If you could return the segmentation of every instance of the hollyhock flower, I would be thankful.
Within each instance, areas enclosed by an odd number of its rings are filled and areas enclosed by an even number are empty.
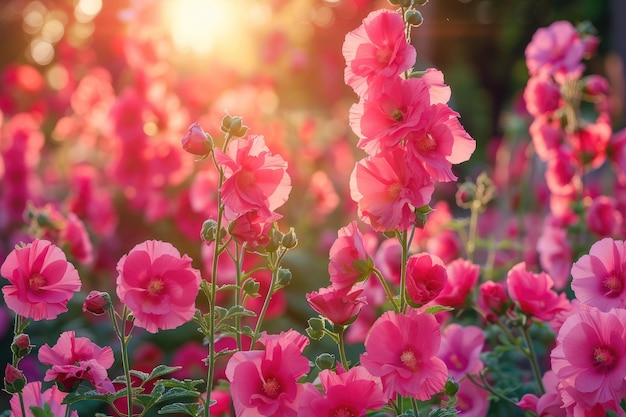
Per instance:
[[[388,311],[374,322],[365,340],[365,352],[360,357],[362,366],[373,375],[381,378],[385,396],[391,398],[397,394],[414,397],[419,400],[426,400],[443,389],[447,378],[447,368],[444,362],[436,356],[439,350],[441,338],[440,327],[434,316],[411,309],[405,314]]]
[[[89,293],[85,299],[83,305],[83,312],[89,312],[95,315],[99,315],[103,314],[112,307],[111,301],[110,297],[108,293],[94,290]]]
[[[339,367],[336,374],[329,370],[321,370],[319,377],[324,393],[320,393],[314,385],[307,383],[300,405],[299,417],[331,417],[344,416],[365,417],[367,410],[376,410],[383,406],[387,400],[383,393],[380,379],[370,375],[363,366],[355,366],[347,371]]]
[[[460,256],[462,245],[458,236],[454,231],[447,229],[442,231],[427,239],[425,247],[426,251],[441,258],[444,263],[447,264],[453,261]]]
[[[405,148],[398,146],[385,153],[359,161],[352,172],[350,179],[350,190],[352,199],[358,203],[358,214],[361,219],[378,231],[408,230],[415,223],[414,209],[428,204],[434,190],[434,186],[429,175],[424,168],[418,165],[407,165],[405,158],[406,152]]]
[[[565,289],[569,282],[571,267],[573,260],[573,251],[570,245],[566,229],[556,224],[555,219],[548,217],[545,222],[541,234],[536,243],[536,249],[539,254],[539,260],[542,268],[553,278],[555,289],[560,290]]]
[[[582,311],[569,317],[563,324],[557,336],[557,346],[551,351],[551,359],[552,369],[564,385],[563,389],[579,404],[587,408],[591,408],[597,404],[612,401],[619,403],[626,394],[626,343],[626,310],[620,309],[613,309],[608,312],[593,309],[588,311]]]
[[[591,204],[587,210],[585,216],[586,223],[590,231],[602,237],[608,237],[613,235],[619,231],[622,225],[622,215],[618,210],[615,199],[605,196],[599,196],[594,198]]]
[[[414,161],[422,164],[434,180],[443,182],[454,181],[458,178],[451,172],[451,165],[467,161],[473,153],[476,147],[476,143],[465,130],[458,120],[459,115],[444,104],[434,104],[429,108],[428,121],[423,130],[414,130],[406,136],[406,145],[408,152],[408,162]]]
[[[345,325],[353,321],[359,313],[363,305],[367,303],[365,296],[362,295],[364,288],[356,286],[341,288],[331,286],[326,288],[322,288],[318,291],[311,292],[306,294],[307,301],[312,308],[334,324]]]
[[[56,344],[51,348],[47,343],[39,348],[38,359],[42,364],[53,366],[46,373],[44,381],[54,381],[65,391],[71,391],[83,380],[87,380],[101,392],[114,392],[115,390],[107,375],[107,371],[113,364],[114,358],[112,349],[108,346],[103,348],[95,344],[85,337],[76,337],[74,331],[67,331],[61,334]]]
[[[540,397],[538,397],[534,394],[525,394],[517,404],[522,410],[529,410],[535,413],[539,416],[566,417],[566,411],[563,407],[563,403],[558,388],[560,381],[556,374],[552,370],[548,370],[542,377],[542,382],[546,392]]]
[[[81,285],[78,273],[72,264],[68,262],[62,250],[48,241],[37,239],[25,246],[17,248],[10,252],[0,268],[0,274],[11,283],[2,288],[6,305],[17,314],[34,320],[53,319],[67,310],[67,304],[76,291],[80,291]]]
[[[589,253],[582,256],[573,264],[571,272],[572,276],[571,286],[578,300],[585,304],[589,304],[603,311],[608,311],[613,308],[626,308],[625,276],[626,250],[624,241],[605,238],[591,245]]]
[[[75,260],[84,264],[90,264],[93,260],[93,247],[90,239],[84,224],[74,213],[69,213],[66,217],[63,225],[59,232],[58,244],[62,246],[66,245],[68,251]]]
[[[456,408],[458,411],[458,417],[485,417],[488,413],[490,404],[489,399],[489,391],[479,387],[468,379],[462,379],[459,384],[459,390],[456,396],[457,401]]]
[[[557,155],[559,148],[564,137],[565,133],[561,126],[561,122],[558,118],[554,118],[549,114],[543,114],[537,116],[530,126],[529,131],[536,154],[542,161],[547,161]]]
[[[160,241],[150,240],[137,245],[126,255],[121,258],[117,265],[117,294],[122,303],[126,304],[133,314],[135,326],[144,328],[151,333],[155,333],[160,329],[173,329],[189,321],[195,313],[195,300],[198,293],[201,280],[199,271],[191,267],[192,259],[185,255],[181,256],[178,250],[169,243]]]
[[[559,151],[547,162],[547,170],[545,176],[547,185],[551,192],[560,196],[572,196],[576,194],[581,185],[581,180],[579,173],[578,164],[575,159],[570,153],[563,151]]]
[[[451,94],[451,90],[449,86],[444,83],[444,74],[440,71],[434,68],[427,68],[419,79],[423,81],[428,88],[431,104],[439,104],[437,103],[446,104],[450,100]]]
[[[589,123],[584,125],[574,132],[566,135],[568,143],[571,144],[573,155],[580,166],[590,167],[596,169],[600,167],[606,159],[607,148],[612,134],[612,130],[609,118],[600,115],[595,123]]]
[[[410,256],[407,262],[406,269],[406,291],[410,299],[417,305],[424,305],[435,299],[442,291],[447,281],[447,274],[446,267],[442,260],[434,255],[425,252],[416,254]]]
[[[430,98],[427,85],[420,79],[412,78],[406,80],[398,77],[389,80],[382,84],[375,84],[369,90],[367,97],[362,97],[360,101],[352,106],[350,110],[350,126],[360,139],[357,146],[366,151],[370,155],[374,155],[383,150],[387,150],[398,145],[412,131],[425,129],[428,118],[430,106]]]
[[[34,407],[44,408],[45,404],[49,404],[51,415],[58,416],[65,416],[68,406],[61,404],[66,395],[54,386],[42,392],[42,383],[38,381],[27,383],[22,393],[26,415],[22,414],[19,397],[16,393],[11,397],[10,404],[12,416],[17,417],[33,417],[33,413],[29,408]],[[77,411],[73,410],[70,415],[72,417],[78,417]]]
[[[363,236],[357,225],[356,220],[338,230],[338,236],[330,248],[329,255],[330,260],[328,268],[330,280],[335,288],[350,288],[358,281],[368,277],[363,275],[363,271],[355,267],[355,263],[364,263],[366,266],[372,262],[366,250]]]
[[[441,292],[436,298],[436,304],[453,307],[460,307],[464,305],[468,296],[478,281],[479,273],[479,266],[467,260],[459,258],[449,263],[446,267],[447,279],[444,287]]]
[[[253,249],[259,246],[263,246],[269,243],[269,232],[274,222],[280,220],[283,216],[277,213],[273,212],[268,216],[261,214],[260,211],[255,209],[244,213],[232,220],[229,226],[229,234],[240,244],[246,243],[249,247]]]
[[[369,84],[378,79],[382,78],[386,80],[396,77],[413,66],[416,58],[416,49],[405,41],[405,26],[402,16],[394,11],[381,9],[372,12],[364,19],[361,26],[347,34],[341,51],[346,61],[345,77],[345,83],[353,88],[359,96],[364,96],[367,91]]]
[[[396,239],[392,238],[388,238],[382,241],[375,254],[374,259],[376,268],[380,271],[387,281],[399,285],[401,277],[402,244]]]
[[[230,220],[248,211],[257,210],[265,216],[270,216],[272,212],[285,203],[291,190],[291,180],[286,171],[288,163],[279,155],[272,155],[264,140],[263,136],[252,136],[246,139],[238,139],[230,143],[225,153],[215,148],[216,161],[224,171],[225,180],[221,189],[225,211],[225,217]]]
[[[584,45],[572,24],[567,21],[557,21],[547,27],[538,29],[533,36],[531,41],[527,46],[525,50],[526,62],[530,75],[544,74],[554,76],[557,81],[561,83],[568,79],[580,77],[584,67],[581,63],[585,50]]]
[[[331,180],[326,172],[321,170],[312,173],[307,193],[311,198],[313,202],[312,212],[310,217],[310,221],[322,223],[328,214],[335,210],[341,201],[335,189]]]
[[[541,321],[549,321],[553,319],[557,313],[570,308],[570,305],[564,293],[558,294],[552,288],[554,283],[551,277],[544,272],[538,274],[526,270],[526,266],[525,262],[520,262],[511,268],[507,274],[506,284],[511,298],[525,314],[532,316]]]
[[[296,382],[309,371],[309,360],[302,354],[302,350],[308,343],[308,339],[294,331],[290,331],[273,337],[264,336],[261,340],[265,349],[236,352],[229,361],[226,370],[226,377],[231,383],[230,387],[234,408],[238,417],[251,417],[256,416],[297,417],[304,386]]]
[[[485,338],[482,329],[476,326],[462,326],[456,323],[451,323],[443,329],[440,349],[437,356],[445,362],[448,368],[449,376],[453,377],[456,381],[460,381],[468,374],[476,374],[483,368],[483,364],[479,356],[484,346]]]
[[[616,171],[618,180],[620,184],[626,184],[626,128],[624,128],[612,135],[607,146],[607,153],[609,160]]]
[[[202,128],[198,122],[194,122],[189,127],[181,140],[181,143],[184,150],[191,154],[203,156],[208,154],[212,149],[212,144],[210,138]]]
[[[523,96],[528,112],[535,117],[548,113],[550,113],[559,108],[561,99],[560,88],[552,79],[546,76],[533,76],[528,81],[524,90]]]

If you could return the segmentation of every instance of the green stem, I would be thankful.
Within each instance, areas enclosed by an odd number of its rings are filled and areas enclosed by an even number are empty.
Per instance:
[[[478,218],[480,203],[478,200],[474,200],[470,209],[470,215],[469,234],[466,248],[468,260],[473,263],[473,259],[476,247],[477,230],[478,222]]]
[[[242,263],[243,255],[242,257],[243,248],[238,244],[236,244],[235,253],[236,275],[236,282],[237,288],[235,292],[235,305],[242,305],[243,303],[241,291],[242,277]],[[237,349],[242,350],[241,328],[241,316],[237,315],[235,318],[235,326],[238,331],[236,333]]]
[[[282,259],[282,255],[278,255],[278,258],[276,260],[272,259],[277,256],[275,253],[271,253],[270,255],[269,267],[272,273],[267,295],[265,298],[262,308],[259,314],[257,322],[255,326],[251,347],[252,348],[258,339],[263,320],[267,310],[273,294],[274,286],[275,286],[280,268],[280,263]]]
[[[127,396],[128,416],[133,417],[133,396],[132,383],[130,373],[130,363],[128,353],[128,343],[130,340],[130,333],[127,335],[125,330],[129,312],[127,307],[125,305],[122,316],[122,325],[121,329],[113,315],[112,319],[116,333],[120,341],[121,347],[121,355],[123,368],[126,382]],[[109,311],[112,312],[113,308]]]
[[[415,416],[415,417],[419,417],[420,415],[419,410],[416,399],[412,397],[411,396],[411,401],[413,409]]]
[[[531,368],[536,381],[537,387],[539,391],[539,396],[545,394],[545,389],[542,382],[542,375],[540,371],[535,351],[528,330],[527,326],[523,325],[521,328],[521,332],[528,349],[526,355],[528,358],[531,365]]]
[[[400,281],[400,312],[403,313],[405,312],[407,306],[406,293],[406,268],[408,260],[408,255],[407,232],[405,231],[397,234],[398,240],[400,241],[402,248],[401,270]]]
[[[22,416],[26,416],[24,400],[23,399],[23,395],[21,391],[20,390],[17,394],[19,399]]]
[[[399,314],[400,310],[388,285],[385,279],[380,271],[376,268],[375,269],[374,267],[373,272],[377,277],[381,283],[393,307],[395,312]]]
[[[337,325],[334,330],[336,331],[339,351],[340,359],[342,366],[346,371],[349,369],[349,365],[347,359],[345,351],[345,342],[344,340],[345,326],[341,325]]]
[[[472,374],[467,374],[467,378],[473,383],[477,386],[487,391],[493,395],[504,401],[517,407],[518,407],[517,402],[516,402],[505,396],[496,390],[487,383],[484,377],[481,372],[479,375],[482,383],[478,383]]]

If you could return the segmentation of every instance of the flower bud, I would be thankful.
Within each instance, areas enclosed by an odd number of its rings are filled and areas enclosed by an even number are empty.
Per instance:
[[[457,382],[452,379],[448,379],[445,384],[444,389],[445,393],[448,395],[452,396],[456,395],[459,390],[459,386],[458,382]]]
[[[18,358],[21,358],[27,355],[31,350],[30,339],[27,334],[21,333],[23,334],[16,335],[11,346],[12,353]]]
[[[218,237],[217,225],[217,221],[212,219],[208,219],[202,224],[201,234],[201,238],[203,241],[208,243],[216,241]],[[222,228],[219,238],[220,240],[224,237],[226,232]]]
[[[232,136],[237,137],[244,137],[248,130],[248,127],[242,124],[242,118],[238,116],[233,116],[227,115],[222,119],[222,123],[220,128],[224,133],[228,133]]]
[[[10,364],[7,364],[4,377],[5,383],[5,390],[10,393],[17,393],[22,391],[26,383],[25,375],[21,371]]]
[[[196,155],[204,156],[210,153],[213,148],[213,143],[212,139],[202,128],[198,122],[194,122],[188,129],[181,141],[183,149],[189,153]]]
[[[475,197],[476,193],[476,188],[474,184],[470,182],[466,182],[459,185],[458,189],[455,195],[455,199],[458,206],[462,208],[470,208],[471,205]]]
[[[99,315],[103,314],[107,311],[112,307],[111,299],[109,294],[105,292],[97,291],[91,291],[85,299],[83,305],[83,312],[87,312],[91,313],[95,315]]]
[[[335,366],[336,360],[334,356],[334,355],[327,353],[321,353],[315,360],[315,364],[320,370],[331,369]]]
[[[290,282],[292,278],[292,274],[290,270],[284,268],[280,268],[278,272],[277,280],[277,284],[279,287],[283,287],[287,286]]]
[[[242,286],[243,292],[249,296],[249,297],[254,298],[258,297],[259,295],[260,284],[253,279],[249,278],[244,281],[244,282]]]
[[[295,231],[293,227],[291,227],[289,231],[285,234],[283,236],[281,242],[282,246],[288,249],[292,249],[296,246],[298,242],[297,237]]]
[[[404,18],[407,24],[408,24],[415,27],[420,26],[423,22],[423,17],[421,13],[417,10],[413,9],[408,9],[404,14]]]

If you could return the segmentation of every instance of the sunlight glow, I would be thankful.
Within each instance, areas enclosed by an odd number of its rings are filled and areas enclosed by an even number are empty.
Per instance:
[[[218,44],[222,44],[233,38],[241,29],[236,26],[242,24],[238,20],[238,11],[236,7],[237,2],[218,0],[169,0],[163,9],[165,21],[168,23],[173,41],[176,47],[182,50],[190,50],[198,54],[206,54],[212,51]]]

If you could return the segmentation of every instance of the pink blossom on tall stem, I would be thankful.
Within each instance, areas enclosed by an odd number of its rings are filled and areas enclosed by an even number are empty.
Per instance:
[[[526,62],[530,75],[544,74],[554,76],[558,82],[562,83],[568,79],[577,78],[581,75],[584,67],[581,63],[585,51],[585,47],[573,25],[567,21],[557,21],[547,27],[538,29],[533,36],[531,41],[527,46],[525,50]]]
[[[549,114],[543,114],[536,117],[529,127],[529,131],[536,154],[542,161],[547,161],[556,156],[558,152],[565,135],[564,131],[562,128],[560,119]]]
[[[50,320],[67,311],[67,304],[76,291],[80,291],[81,283],[77,271],[73,265],[67,261],[66,257],[62,250],[49,241],[37,239],[27,245],[17,248],[10,252],[0,268],[0,274],[11,283],[2,288],[6,305],[17,314],[37,321],[44,319]]]
[[[534,394],[525,394],[518,403],[518,406],[523,410],[529,410],[535,413],[539,416],[566,417],[567,413],[563,406],[563,402],[558,388],[560,381],[557,375],[552,370],[548,370],[542,377],[542,383],[546,390],[545,394],[538,397]]]
[[[615,199],[604,195],[594,198],[591,204],[588,208],[585,214],[585,220],[590,231],[601,237],[610,237],[617,233],[621,229],[623,221],[622,215],[618,209]]]
[[[453,377],[456,381],[460,381],[468,374],[475,374],[483,369],[483,364],[479,356],[484,346],[485,338],[482,329],[476,326],[462,326],[456,323],[451,323],[445,327],[442,333],[441,345],[438,355],[447,365],[449,376]]]
[[[493,322],[497,321],[499,316],[504,315],[511,305],[507,292],[506,285],[506,281],[495,282],[491,280],[489,280],[482,283],[479,287],[479,291],[477,297],[477,304],[480,308],[485,319]]]
[[[312,308],[334,324],[343,325],[347,324],[353,321],[359,313],[363,305],[367,304],[366,298],[363,294],[363,288],[357,286],[342,288],[332,286],[325,288],[321,288],[317,291],[306,294],[307,301]]]
[[[446,267],[447,279],[444,287],[435,300],[437,304],[452,307],[462,307],[466,302],[468,296],[478,281],[479,275],[479,265],[474,264],[470,261],[459,258],[449,263]]]
[[[240,244],[247,244],[249,248],[253,249],[259,246],[263,246],[269,243],[269,232],[274,222],[279,220],[284,216],[273,212],[268,216],[260,214],[259,210],[253,210],[244,213],[232,220],[229,226],[229,234]]]
[[[374,256],[375,265],[388,282],[391,282],[399,285],[401,278],[402,245],[397,239],[387,238],[381,242]]]
[[[198,293],[201,280],[199,271],[191,267],[192,259],[185,255],[181,256],[178,250],[169,243],[160,241],[150,240],[137,245],[126,255],[121,258],[117,265],[117,294],[119,298],[131,311],[134,317],[134,324],[152,333],[156,333],[160,329],[166,330],[175,328],[189,321],[195,313],[195,300]]]
[[[555,111],[561,104],[561,95],[559,86],[548,76],[534,76],[529,79],[524,90],[523,96],[528,112],[535,117]]]
[[[507,274],[506,280],[508,291],[512,300],[518,305],[522,312],[541,321],[551,321],[558,313],[571,308],[565,293],[558,294],[553,288],[554,283],[551,277],[544,272],[538,273],[527,271],[525,262],[520,262],[511,268]]]
[[[411,301],[415,304],[420,306],[428,303],[436,298],[442,291],[447,281],[447,274],[446,267],[441,259],[434,255],[425,252],[411,255],[408,259],[406,267],[406,292]]]
[[[562,382],[562,387],[572,398],[579,405],[586,409],[590,409],[600,403],[613,402],[617,405],[626,395],[626,343],[626,310],[620,309],[615,309],[605,312],[595,309],[587,311],[582,311],[569,317],[562,325],[557,336],[557,345],[551,353],[551,362],[553,370]]]
[[[483,417],[487,416],[490,404],[488,391],[478,386],[468,379],[462,379],[459,384],[459,390],[456,397],[457,399],[456,409],[458,410],[458,417]]]
[[[414,397],[419,400],[426,400],[443,389],[448,375],[447,367],[443,361],[436,356],[439,350],[441,341],[440,327],[433,315],[411,309],[405,314],[387,311],[374,322],[365,340],[365,352],[360,357],[362,366],[373,375],[381,378],[385,396],[391,398],[397,394]]]
[[[224,172],[225,180],[220,190],[225,208],[225,216],[229,221],[248,211],[258,210],[261,215],[270,216],[272,212],[285,203],[291,190],[291,181],[287,171],[287,162],[279,155],[272,155],[266,144],[263,136],[250,136],[249,138],[237,139],[230,143],[225,153],[219,149],[215,149],[216,161]]]
[[[264,345],[264,350],[237,351],[229,361],[226,370],[226,376],[230,384],[232,398],[237,417],[251,417],[255,416],[278,417],[297,417],[301,398],[305,386],[298,383],[299,379],[309,372],[309,361],[301,352],[308,343],[308,339],[295,331],[291,330],[280,335],[270,336],[265,335],[260,340]]]
[[[322,394],[313,384],[307,384],[301,401],[301,406],[298,417],[333,417],[344,416],[365,417],[367,410],[377,410],[387,402],[387,398],[383,395],[381,379],[369,374],[363,366],[355,366],[346,371],[338,367],[336,374],[329,370],[320,371],[319,378],[324,392]]]
[[[536,248],[539,255],[540,266],[553,278],[555,289],[560,290],[566,288],[569,283],[570,273],[573,260],[573,251],[570,245],[566,228],[558,223],[552,215],[545,219],[542,231],[537,241]]]
[[[358,203],[358,214],[361,219],[378,231],[408,230],[415,222],[414,210],[429,203],[434,189],[434,185],[429,175],[421,165],[410,165],[406,163],[406,148],[399,146],[373,157],[368,157],[358,162],[351,175],[350,182],[351,198]]]
[[[26,384],[22,393],[26,415],[22,414],[19,397],[16,393],[11,397],[10,404],[12,416],[17,417],[32,417],[34,415],[30,409],[32,407],[44,408],[45,404],[49,405],[51,413],[55,416],[65,416],[66,414],[68,405],[63,405],[62,402],[67,394],[63,393],[55,386],[52,387],[42,392],[42,382],[37,381]],[[72,417],[78,417],[77,411],[73,410],[70,415]]]
[[[347,34],[342,49],[343,55],[346,61],[345,78],[345,83],[353,88],[360,97],[366,95],[369,84],[381,78],[386,80],[396,77],[413,66],[417,55],[415,48],[407,43],[405,35],[405,25],[401,14],[390,10],[382,9],[371,12],[363,21],[361,26]]]
[[[577,298],[581,302],[595,307],[602,311],[608,311],[613,308],[626,308],[625,276],[626,272],[625,266],[626,262],[626,245],[624,241],[605,238],[591,245],[589,253],[582,256],[574,263],[571,270],[572,278],[571,286]]]
[[[606,160],[608,144],[612,134],[612,130],[609,118],[600,114],[595,123],[585,123],[572,133],[566,135],[567,141],[571,146],[573,153],[578,165],[595,169],[599,168]]]
[[[350,288],[358,281],[368,277],[363,275],[363,271],[355,267],[355,262],[365,264],[372,263],[366,249],[362,233],[359,229],[356,221],[353,221],[346,226],[339,229],[337,238],[333,243],[330,249],[329,254],[330,261],[328,266],[329,278],[335,288]]]
[[[51,369],[46,370],[45,381],[54,381],[67,392],[74,390],[79,383],[83,380],[89,381],[98,391],[111,393],[115,390],[107,375],[107,371],[113,364],[114,358],[112,349],[107,346],[103,348],[95,344],[85,337],[76,337],[74,331],[67,331],[61,334],[56,344],[51,348],[47,343],[39,348],[38,359],[43,365],[52,365]]]

